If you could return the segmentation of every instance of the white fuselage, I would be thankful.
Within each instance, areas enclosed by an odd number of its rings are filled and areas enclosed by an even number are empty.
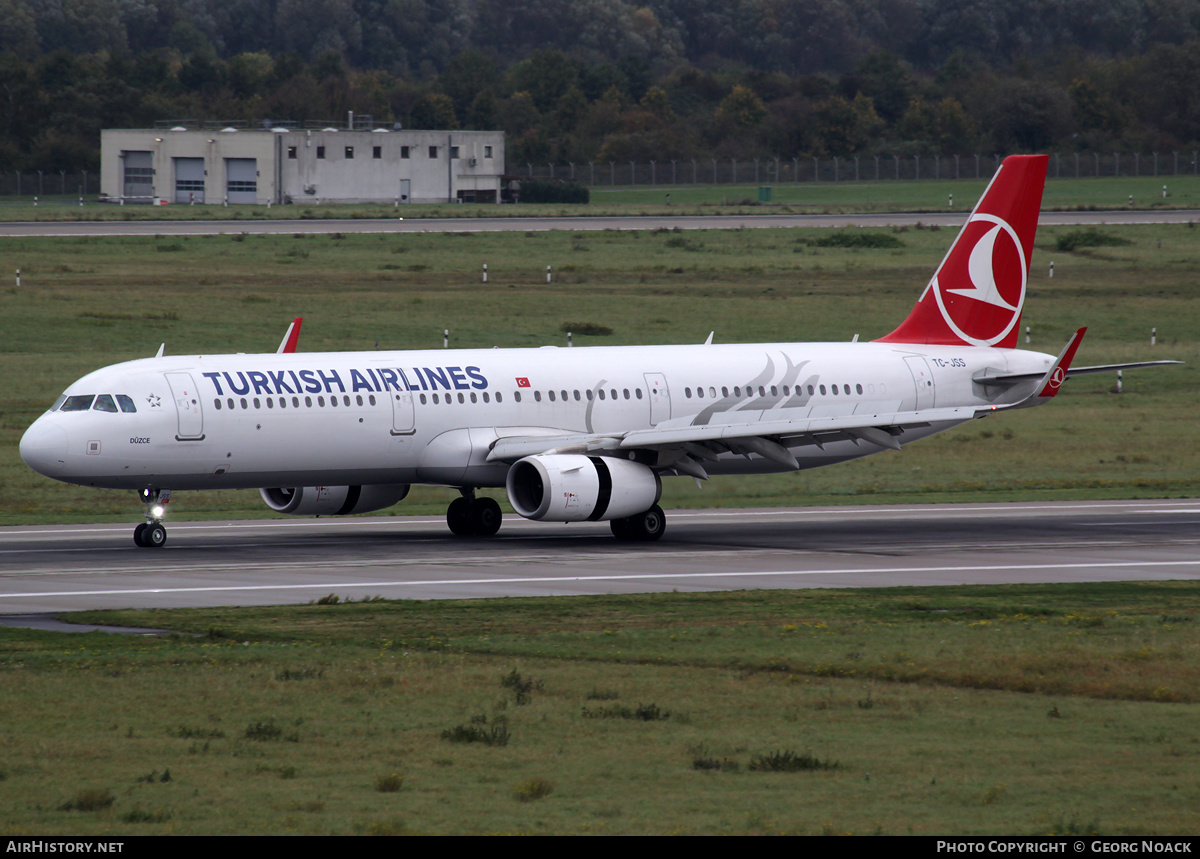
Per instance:
[[[1034,384],[988,389],[971,379],[984,374],[1044,372],[1054,356],[1015,349],[902,345],[871,342],[465,350],[181,356],[136,360],[100,369],[69,386],[64,404],[38,418],[21,441],[21,456],[41,474],[80,485],[135,489],[202,489],[423,483],[465,487],[504,486],[509,463],[487,459],[498,438],[618,433],[647,429],[978,407],[1024,397]],[[790,448],[801,468],[830,464],[886,449],[851,437]],[[704,465],[709,474],[780,471],[779,462],[759,455],[724,452]],[[963,422],[938,420],[903,434],[904,444]],[[91,396],[109,395],[118,408],[79,407]]]

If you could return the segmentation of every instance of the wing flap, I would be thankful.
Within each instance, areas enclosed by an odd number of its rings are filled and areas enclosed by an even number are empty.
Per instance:
[[[613,434],[564,433],[543,435],[524,432],[507,435],[502,427],[495,430],[498,436],[487,457],[488,462],[512,462],[527,456],[555,453],[608,453],[675,448],[690,452],[698,450],[697,445],[714,443],[730,449],[735,447],[764,456],[789,467],[796,467],[794,457],[786,447],[810,444],[820,446],[822,435],[838,435],[886,448],[899,449],[899,442],[890,430],[946,422],[963,422],[973,419],[984,411],[970,406],[916,411],[800,418],[792,419],[653,428]]]

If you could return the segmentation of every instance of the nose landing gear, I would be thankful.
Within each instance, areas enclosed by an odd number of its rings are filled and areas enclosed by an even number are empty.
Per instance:
[[[154,490],[139,490],[139,498],[145,506],[145,516],[147,521],[140,524],[135,528],[134,535],[135,545],[145,548],[160,548],[165,544],[167,536],[166,530],[162,523],[162,519],[165,514],[165,507],[170,501],[170,490]]]

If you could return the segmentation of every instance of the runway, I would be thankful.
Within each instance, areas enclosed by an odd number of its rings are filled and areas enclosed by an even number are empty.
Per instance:
[[[132,542],[132,524],[29,526],[0,528],[0,615],[75,611],[90,608],[302,604],[324,597],[418,599],[830,587],[857,587],[1181,579],[1200,580],[1200,501],[1146,501],[874,506],[743,510],[669,511],[666,537],[654,544],[617,543],[604,523],[542,524],[507,515],[499,536],[489,539],[452,538],[440,516],[170,523],[168,544],[161,550],[138,549]]]
[[[377,234],[516,231],[531,232],[554,230],[589,231],[603,230],[714,229],[862,226],[867,227],[913,226],[918,223],[950,228],[960,228],[968,213],[781,214],[754,215],[646,216],[489,217],[354,219],[277,220],[241,219],[236,220],[90,221],[20,222],[0,223],[0,237],[72,237],[246,235],[330,234],[334,233]],[[1199,210],[1118,210],[1094,211],[1041,212],[1039,226],[1086,225],[1180,224],[1200,220]]]

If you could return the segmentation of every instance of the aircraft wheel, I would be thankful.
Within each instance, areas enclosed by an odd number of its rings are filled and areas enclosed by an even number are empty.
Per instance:
[[[489,537],[495,535],[501,527],[502,521],[502,512],[499,504],[494,499],[485,497],[476,499],[470,510],[469,517],[472,533],[478,536]]]
[[[142,534],[142,545],[146,547],[155,548],[161,548],[165,543],[167,538],[167,534],[164,526],[160,523],[148,523],[145,530]]]
[[[619,518],[610,520],[610,528],[614,536],[619,540],[629,540],[633,538],[630,532],[629,518]]]
[[[134,543],[139,547],[146,547],[147,544],[144,541],[144,535],[146,530],[149,526],[149,523],[141,523],[135,528],[134,535]]]
[[[447,511],[447,524],[452,533],[458,536],[467,536],[472,533],[471,520],[471,504],[466,497],[460,497],[451,502]]]
[[[628,518],[629,525],[630,539],[648,542],[659,540],[665,532],[665,514],[658,505],[654,505],[647,511]]]

